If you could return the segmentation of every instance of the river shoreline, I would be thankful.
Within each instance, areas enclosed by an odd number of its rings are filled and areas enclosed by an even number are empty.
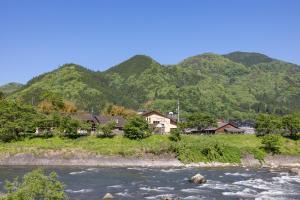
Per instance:
[[[154,155],[146,155],[139,157],[106,156],[87,154],[74,154],[66,155],[61,152],[49,152],[46,154],[42,154],[38,155],[29,153],[21,153],[13,155],[2,155],[0,158],[0,166],[10,166],[14,165],[16,166],[20,165],[24,166],[28,165],[29,166],[88,166],[111,167],[181,167],[260,167],[281,168],[300,167],[300,156],[275,155],[273,156],[270,155],[266,157],[263,162],[260,162],[251,155],[247,155],[242,158],[241,163],[228,163],[212,162],[206,163],[202,162],[198,163],[193,163],[185,164],[181,162],[172,155],[162,155],[158,156]]]

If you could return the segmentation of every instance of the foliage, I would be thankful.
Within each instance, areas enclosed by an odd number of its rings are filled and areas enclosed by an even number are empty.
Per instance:
[[[19,139],[20,138],[22,134],[29,133],[34,133],[35,131],[37,120],[41,117],[32,106],[26,105],[24,105],[18,102],[7,100],[0,100],[0,141],[8,142],[15,139]]]
[[[269,153],[278,154],[281,152],[280,149],[282,145],[282,137],[278,134],[268,134],[263,136],[262,139],[263,148]]]
[[[299,139],[300,137],[300,112],[298,113],[296,113],[284,116],[282,120],[283,126],[288,132],[287,136],[294,139]]]
[[[12,182],[6,182],[5,187],[8,193],[1,199],[6,200],[38,200],[36,199],[43,200],[65,200],[68,198],[64,192],[64,185],[59,181],[58,181],[56,173],[52,172],[49,176],[45,175],[41,168],[28,173],[24,175],[21,183],[16,179]]]
[[[170,154],[170,156],[176,155],[178,159],[185,163],[198,162],[209,162],[209,159],[201,153],[204,148],[212,147],[216,144],[221,145],[224,153],[223,156],[213,161],[236,163],[240,163],[240,157],[245,154],[253,154],[255,158],[262,160],[266,153],[262,147],[261,138],[257,137],[254,135],[215,135],[211,136],[203,135],[181,135],[181,140],[177,142],[173,142],[169,140],[168,136],[164,135],[153,135],[142,140],[132,140],[122,136],[116,136],[112,138],[97,138],[93,136],[82,137],[75,139],[71,139],[64,137],[38,138],[26,138],[23,140],[6,143],[0,143],[0,154],[14,155],[20,153],[29,153],[39,155],[49,151],[59,151],[67,157],[81,153],[109,156],[115,155],[120,156],[130,156],[141,157],[146,154],[162,155],[163,154]],[[286,155],[300,155],[300,140],[293,140],[286,138],[282,138],[281,154]]]
[[[182,133],[181,129],[177,128],[175,129],[171,129],[170,136],[169,134],[169,139],[172,141],[177,142],[181,140],[181,133]]]
[[[103,138],[107,137],[109,138],[113,137],[113,129],[115,128],[116,124],[116,122],[113,121],[109,122],[103,125],[99,125],[98,130],[99,132],[99,128],[102,133],[98,134],[100,133],[97,133],[97,137],[101,137]]]
[[[265,55],[259,53],[239,52],[234,52],[230,53],[223,56],[235,62],[236,62],[246,65],[244,66],[249,66],[261,63],[266,63],[274,61],[275,60]]]
[[[5,98],[5,94],[1,91],[0,92],[0,100],[1,100]]]
[[[282,132],[282,122],[280,117],[279,116],[264,114],[260,114],[256,119],[255,127],[257,136],[261,136],[269,134],[277,134]]]
[[[102,114],[110,116],[121,116],[125,118],[129,118],[135,116],[136,114],[136,112],[135,111],[130,109],[126,109],[125,107],[121,106],[114,105],[110,104],[108,104],[104,109],[102,113]]]
[[[136,116],[129,119],[124,126],[124,136],[130,139],[137,140],[145,138],[150,136],[151,134],[148,123],[147,122],[145,119],[139,116]]]
[[[186,126],[189,127],[198,128],[200,130],[210,127],[212,127],[216,126],[216,119],[211,116],[212,115],[201,113],[192,113],[186,117]]]
[[[18,98],[25,102],[30,103],[34,100],[35,105],[44,100],[49,100],[49,95],[44,98],[46,93],[58,94],[62,99],[74,102],[78,110],[99,111],[104,109],[107,104],[112,104],[135,109],[142,108],[159,110],[164,113],[176,110],[176,99],[180,100],[182,114],[196,112],[209,113],[213,116],[228,119],[244,119],[255,118],[258,113],[263,113],[284,115],[300,111],[300,68],[296,65],[271,59],[264,55],[249,53],[239,52],[229,56],[224,56],[213,54],[204,54],[188,58],[178,64],[170,66],[163,66],[147,56],[136,56],[104,72],[94,72],[74,64],[67,64],[53,71],[34,78],[8,98]]]
[[[16,83],[12,82],[14,83],[9,83],[2,86],[0,86],[0,93],[2,92],[4,94],[8,95],[22,88],[23,85],[19,83]]]
[[[72,118],[68,116],[66,117],[62,117],[59,125],[58,130],[60,134],[60,136],[65,137],[72,138],[76,138],[81,136],[82,135],[78,134],[78,131],[81,127],[81,123],[77,120],[72,119]]]

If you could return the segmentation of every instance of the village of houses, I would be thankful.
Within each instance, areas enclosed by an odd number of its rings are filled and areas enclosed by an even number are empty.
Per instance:
[[[144,111],[142,112],[138,112],[138,115],[144,117],[153,131],[154,134],[160,134],[162,135],[170,133],[172,129],[177,129],[177,120],[174,116],[172,112],[167,115],[165,115],[157,111]],[[231,122],[227,122],[223,120],[218,120],[216,127],[208,127],[204,129],[200,130],[196,127],[189,127],[184,129],[184,134],[254,134],[255,132],[254,128],[250,126],[239,126]],[[95,133],[97,125],[104,125],[111,122],[115,122],[115,127],[113,133],[117,135],[123,134],[123,130],[126,120],[126,119],[121,116],[94,115],[86,112],[76,113],[76,114],[72,115],[72,118],[77,120],[91,124],[91,134]],[[86,130],[78,130],[79,133],[86,133]],[[36,133],[43,132],[38,127]]]

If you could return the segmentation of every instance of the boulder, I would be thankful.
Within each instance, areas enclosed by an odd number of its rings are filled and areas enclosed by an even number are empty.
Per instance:
[[[114,198],[112,194],[108,193],[107,192],[103,198],[103,200],[109,200]]]
[[[291,168],[289,171],[290,173],[295,175],[300,176],[300,168]]]
[[[191,176],[190,182],[197,184],[201,184],[206,183],[206,179],[201,174],[198,174],[194,175],[192,178]]]

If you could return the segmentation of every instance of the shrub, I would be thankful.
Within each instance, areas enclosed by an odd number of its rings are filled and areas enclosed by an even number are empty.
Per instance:
[[[98,131],[102,131],[101,132],[96,134],[97,137],[111,137],[109,138],[113,137],[113,130],[115,127],[116,123],[113,121],[112,121],[108,123],[103,125],[101,125],[96,129],[101,129]]]
[[[149,126],[146,120],[138,116],[136,116],[134,117],[129,119],[125,125],[124,128],[124,137],[128,137],[127,138],[136,140],[145,138],[150,136],[151,134],[149,127]]]
[[[170,133],[169,138],[171,141],[177,142],[181,140],[181,130],[178,128],[174,129],[172,129]]]
[[[263,148],[264,149],[269,153],[278,154],[280,153],[280,148],[282,144],[282,137],[278,134],[271,134],[263,136],[262,140]]]
[[[264,114],[260,114],[256,119],[255,125],[256,133],[257,136],[263,136],[269,134],[276,134],[281,133],[283,128],[282,125],[282,121],[280,117],[273,115]]]
[[[15,139],[17,139],[17,135],[14,133],[13,129],[11,129],[6,127],[4,128],[0,128],[0,141],[5,142],[9,142]]]
[[[58,130],[60,134],[60,136],[65,137],[72,138],[76,138],[80,137],[80,134],[78,134],[78,130],[80,127],[80,122],[76,120],[74,120],[69,117],[63,117],[61,120],[60,124],[58,128]]]
[[[7,193],[1,198],[4,200],[20,200],[24,199],[28,200],[43,199],[48,200],[52,199],[59,200],[66,200],[67,197],[64,191],[64,185],[58,181],[56,173],[52,172],[49,176],[45,175],[42,170],[38,169],[26,174],[23,178],[21,183],[16,179],[12,182],[7,181],[5,186]]]

